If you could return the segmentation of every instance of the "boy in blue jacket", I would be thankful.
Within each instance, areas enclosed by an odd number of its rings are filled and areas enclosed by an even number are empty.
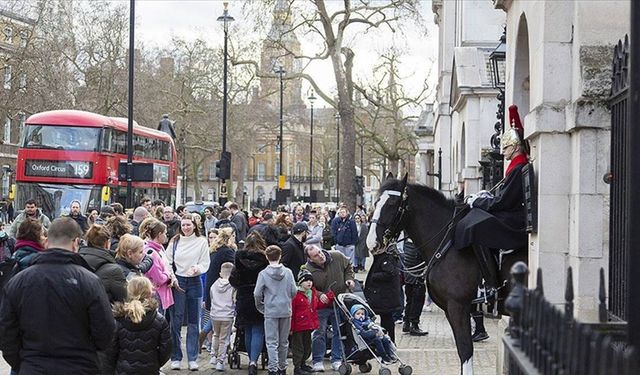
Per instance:
[[[351,307],[350,312],[353,318],[354,325],[359,334],[368,345],[374,347],[377,354],[381,356],[383,363],[388,364],[396,362],[393,345],[389,337],[383,332],[381,327],[371,321],[364,306],[360,304],[356,304]]]

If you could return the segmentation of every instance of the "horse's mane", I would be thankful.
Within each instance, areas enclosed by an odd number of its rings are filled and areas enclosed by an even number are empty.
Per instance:
[[[416,192],[421,195],[423,195],[427,198],[432,200],[436,203],[445,207],[454,207],[456,202],[452,199],[448,198],[441,192],[437,190],[422,184],[414,183],[408,183],[409,189]],[[399,190],[401,186],[401,181],[397,179],[386,179],[382,184],[379,191],[380,193],[385,190],[391,190],[389,189]]]

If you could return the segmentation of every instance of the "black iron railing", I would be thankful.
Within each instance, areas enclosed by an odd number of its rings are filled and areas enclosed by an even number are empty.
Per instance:
[[[609,252],[610,256],[609,267],[609,310],[612,315],[622,320],[627,320],[628,313],[627,304],[629,273],[628,269],[629,259],[628,248],[625,244],[627,238],[626,219],[625,210],[628,204],[625,194],[628,168],[626,159],[627,149],[626,142],[629,133],[628,124],[627,104],[629,95],[628,65],[629,61],[629,40],[626,36],[624,42],[620,40],[615,47],[612,70],[612,85],[609,103],[611,111],[611,172],[603,178],[610,183],[610,229]]]
[[[538,269],[536,289],[527,289],[524,283],[528,273],[527,265],[519,261],[511,270],[514,288],[505,302],[505,307],[513,314],[508,331],[503,340],[505,353],[507,373],[513,375],[551,374],[556,375],[572,374],[587,375],[613,374],[622,375],[637,374],[640,368],[633,348],[626,345],[626,322],[606,322],[607,314],[605,303],[604,270],[600,269],[599,310],[600,323],[581,323],[574,318],[574,302],[573,285],[571,268],[568,269],[564,309],[560,309],[545,299],[542,286],[542,271]]]
[[[255,178],[255,181],[277,181],[278,177],[273,175],[247,175],[246,181],[253,181]],[[309,182],[310,178],[309,176],[286,176],[286,181],[294,183],[300,183]],[[321,183],[325,180],[321,177],[313,177],[313,183]]]

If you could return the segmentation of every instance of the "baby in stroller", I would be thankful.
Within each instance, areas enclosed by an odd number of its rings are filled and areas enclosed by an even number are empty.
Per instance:
[[[360,304],[356,304],[351,307],[350,312],[353,318],[353,323],[355,328],[360,336],[369,346],[373,346],[375,349],[377,354],[382,357],[382,363],[387,364],[395,363],[397,359],[394,352],[393,345],[388,335],[386,335],[380,326],[371,321],[364,306]]]

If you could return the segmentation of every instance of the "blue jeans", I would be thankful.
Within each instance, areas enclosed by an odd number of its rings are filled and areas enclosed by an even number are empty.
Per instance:
[[[181,361],[183,357],[181,346],[181,333],[182,323],[184,319],[185,307],[187,316],[187,328],[186,345],[188,361],[196,361],[199,353],[198,341],[199,327],[200,308],[202,297],[202,285],[199,277],[186,277],[176,276],[180,287],[185,291],[183,293],[173,288],[174,303],[171,313],[171,331],[173,342],[173,349],[171,357],[171,361]]]
[[[259,324],[257,325],[249,325],[245,327],[244,337],[245,341],[245,345],[248,355],[250,363],[253,362],[257,362],[258,358],[262,352],[264,340],[265,333],[263,324]]]
[[[312,335],[312,355],[313,363],[322,363],[326,349],[326,330],[330,322],[333,328],[331,360],[333,362],[341,360],[342,356],[342,346],[340,340],[340,334],[339,323],[336,318],[333,308],[318,309],[319,328],[314,331]]]

